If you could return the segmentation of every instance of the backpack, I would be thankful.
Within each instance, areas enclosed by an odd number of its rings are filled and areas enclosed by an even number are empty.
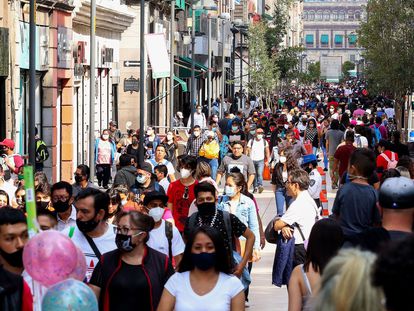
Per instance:
[[[377,128],[374,124],[374,128],[376,140],[378,143],[382,138],[381,132],[380,131],[378,126]]]
[[[381,154],[381,155],[387,162],[387,169],[389,169],[396,168],[398,163],[398,162],[395,157],[395,153],[393,152],[391,152],[392,156],[391,155],[391,159],[384,153]]]
[[[36,162],[40,162],[41,163],[45,161],[49,158],[49,153],[46,145],[44,141],[40,139],[39,139],[37,140],[36,141]]]

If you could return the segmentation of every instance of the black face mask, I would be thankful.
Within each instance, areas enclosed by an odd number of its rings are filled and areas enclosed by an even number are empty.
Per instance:
[[[50,202],[41,201],[37,201],[39,202],[36,202],[36,206],[38,210],[39,209],[44,210],[48,208]]]
[[[87,233],[93,231],[98,225],[99,223],[100,222],[95,220],[95,216],[93,219],[86,221],[82,221],[78,219],[76,221],[77,226],[80,231],[84,233]]]
[[[69,199],[65,201],[58,201],[53,203],[53,207],[56,211],[57,213],[61,213],[65,212],[69,209],[70,205],[69,203]]]
[[[83,180],[83,176],[77,175],[76,174],[74,178],[76,183],[79,183]]]
[[[308,167],[304,168],[304,169],[308,174],[311,173],[312,169],[313,168]]]
[[[199,204],[197,205],[199,214],[203,216],[206,215],[210,215],[214,214],[216,207],[216,203],[214,202],[204,202],[206,203]]]
[[[118,249],[122,251],[129,252],[130,252],[137,246],[132,243],[132,235],[118,234],[116,234],[115,241],[116,244]]]
[[[10,266],[18,268],[22,268],[23,266],[23,260],[22,255],[23,257],[23,249],[21,249],[13,253],[7,253],[1,249],[0,250],[0,254],[2,257]]]
[[[237,160],[242,157],[242,155],[238,156],[235,156],[234,154],[232,155],[233,159]]]
[[[216,253],[204,253],[196,254],[192,253],[191,255],[194,266],[203,271],[204,271],[208,270],[216,265]]]

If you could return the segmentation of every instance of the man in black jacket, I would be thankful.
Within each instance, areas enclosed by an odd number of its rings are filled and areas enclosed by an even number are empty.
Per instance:
[[[129,189],[130,188],[135,184],[136,177],[137,175],[137,171],[136,167],[131,164],[131,160],[132,158],[129,154],[124,154],[120,156],[119,160],[120,170],[116,173],[113,184],[113,187],[115,187],[122,184],[123,185],[127,185]]]

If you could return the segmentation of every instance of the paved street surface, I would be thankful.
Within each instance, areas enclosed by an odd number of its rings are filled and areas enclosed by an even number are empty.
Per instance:
[[[252,283],[250,287],[250,291],[249,298],[250,306],[249,310],[262,311],[284,311],[288,309],[288,298],[286,286],[279,288],[271,284],[271,278],[273,262],[275,251],[275,245],[267,243],[265,247],[262,251],[262,259],[253,265],[252,276]],[[270,182],[265,182],[265,191],[261,194],[255,194],[255,197],[258,202],[261,216],[264,228],[275,215],[276,209],[274,194],[271,190]],[[329,174],[327,174],[327,185],[329,205],[329,210],[331,211],[336,191],[333,192],[331,188]]]

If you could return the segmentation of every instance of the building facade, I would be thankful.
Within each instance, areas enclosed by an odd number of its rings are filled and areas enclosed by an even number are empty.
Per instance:
[[[361,22],[366,16],[364,9],[368,1],[364,0],[333,0],[319,1],[305,0],[303,6],[303,23],[304,27],[303,38],[303,44],[306,49],[306,53],[305,64],[312,63],[319,61],[321,56],[341,57],[342,62],[349,61],[357,63],[362,57],[362,50],[357,43],[357,32]]]

